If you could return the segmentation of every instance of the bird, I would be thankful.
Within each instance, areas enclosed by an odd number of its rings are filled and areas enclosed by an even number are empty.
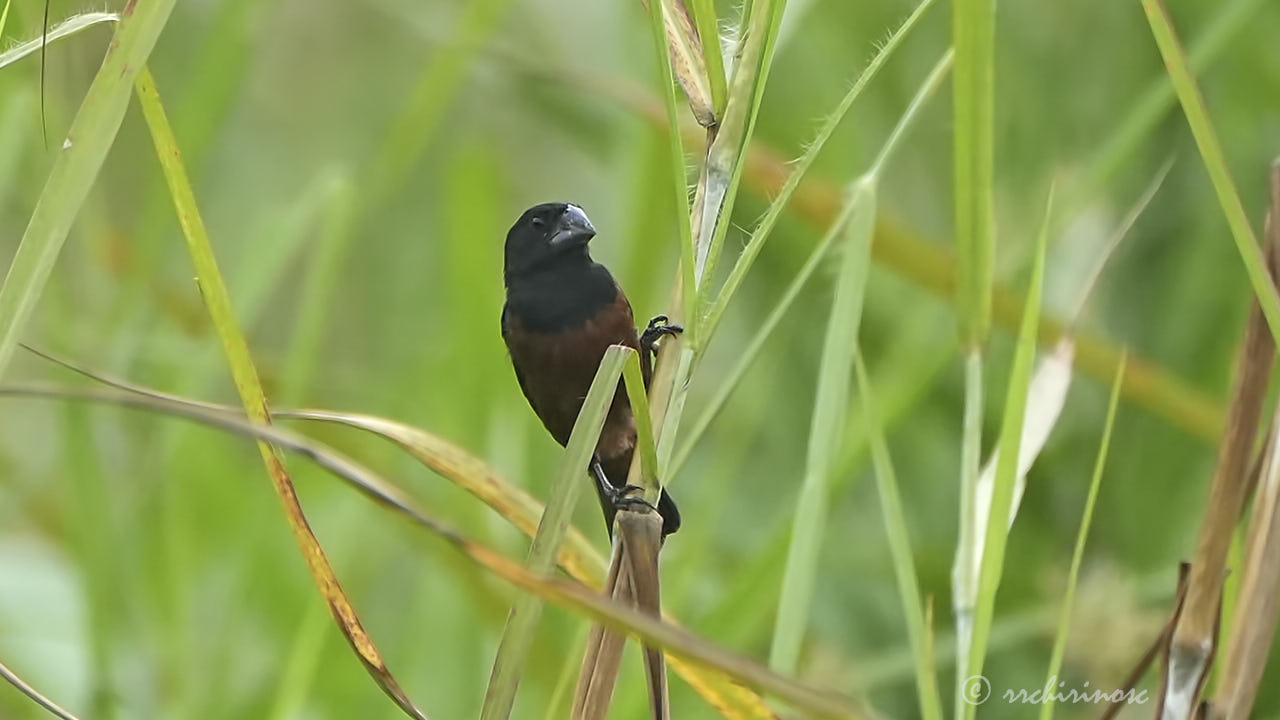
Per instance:
[[[603,356],[611,345],[626,345],[638,351],[646,390],[652,377],[652,357],[662,339],[680,334],[683,330],[663,316],[654,317],[643,333],[638,332],[628,298],[607,268],[591,259],[588,245],[597,232],[582,208],[572,203],[554,202],[532,206],[518,218],[506,236],[504,255],[505,300],[501,318],[501,330],[520,388],[532,409],[558,445],[565,446]],[[611,533],[617,510],[644,502],[626,482],[637,440],[636,426],[629,400],[620,382],[607,415],[588,470],[593,476],[607,527]],[[664,488],[656,508],[663,521],[662,538],[677,531],[682,521],[676,504]]]

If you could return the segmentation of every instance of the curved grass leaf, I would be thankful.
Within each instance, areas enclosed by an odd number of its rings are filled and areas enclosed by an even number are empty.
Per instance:
[[[378,435],[400,446],[430,469],[447,478],[478,498],[532,539],[543,511],[543,505],[519,486],[508,481],[488,464],[448,441],[412,426],[376,416],[311,409],[276,409],[271,412],[274,419],[291,419],[338,424]],[[675,657],[667,657],[669,665],[711,705],[729,719],[766,720],[776,717],[759,696],[721,673],[694,665]],[[558,563],[571,577],[590,587],[600,587],[605,577],[607,561],[578,529],[571,527],[560,550]],[[199,410],[236,414],[237,410],[228,406],[192,400],[128,382],[34,348],[26,347],[30,352],[93,380],[130,393]]]
[[[165,176],[196,272],[198,286],[227,358],[236,387],[248,417],[258,423],[270,424],[268,405],[244,337],[234,313],[226,286],[219,269],[174,137],[153,79],[144,67],[138,78],[137,93]],[[283,462],[273,448],[265,442],[258,442],[259,450],[274,486],[284,505],[287,519],[310,570],[342,631],[376,683],[408,716],[425,720],[426,716],[410,701],[387,668],[376,646],[363,627],[353,607],[342,588],[321,546],[311,530]]]
[[[284,428],[247,421],[228,412],[212,412],[199,405],[130,393],[85,391],[43,386],[0,386],[0,397],[47,399],[114,405],[182,418],[216,429],[257,439],[261,442],[299,453],[380,505],[399,514],[442,539],[477,564],[510,583],[623,632],[629,632],[702,669],[713,669],[747,686],[772,694],[798,709],[816,717],[855,718],[868,717],[851,699],[828,691],[816,689],[772,671],[754,661],[725,650],[678,627],[602,598],[597,591],[577,582],[539,576],[488,547],[475,543],[451,526],[431,516],[413,497],[371,470],[324,445]]]
[[[0,662],[0,677],[12,685],[20,692],[53,715],[63,720],[77,720],[76,716],[65,710],[24,681],[4,664]],[[8,8],[6,3],[6,13]]]
[[[6,369],[28,320],[43,290],[70,229],[105,159],[123,119],[137,77],[156,42],[176,0],[153,0],[144,3],[130,2],[121,14],[116,33],[75,117],[52,168],[0,290],[0,375]]]
[[[16,62],[39,51],[51,43],[100,24],[120,21],[120,15],[112,12],[90,12],[70,17],[52,28],[43,36],[17,44],[0,53],[0,69]],[[6,2],[0,20],[0,37],[2,37],[10,3]]]

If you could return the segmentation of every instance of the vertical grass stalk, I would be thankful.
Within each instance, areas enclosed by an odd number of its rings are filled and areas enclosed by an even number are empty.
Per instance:
[[[631,348],[614,345],[605,353],[573,428],[569,442],[561,456],[549,493],[548,501],[531,545],[526,565],[528,571],[536,575],[547,575],[554,569],[560,546],[565,536],[580,491],[585,487],[584,470],[588,467],[625,363],[636,354]],[[510,715],[520,674],[527,662],[542,609],[542,600],[536,595],[522,594],[512,608],[499,645],[481,713],[482,720],[502,720]]]
[[[999,444],[999,455],[989,516],[993,520],[987,524],[977,596],[973,613],[972,638],[968,647],[967,675],[959,676],[957,715],[963,712],[965,718],[972,718],[977,704],[964,702],[966,685],[971,692],[975,686],[965,682],[969,678],[981,675],[993,620],[995,600],[1001,577],[1010,525],[1000,520],[1009,516],[1012,505],[1026,412],[1027,396],[1033,370],[1044,274],[1045,258],[1052,212],[1053,193],[1051,189],[1037,243],[1036,255],[1008,385]]]

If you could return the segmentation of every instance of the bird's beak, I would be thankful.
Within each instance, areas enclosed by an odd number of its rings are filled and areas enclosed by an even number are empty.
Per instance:
[[[584,245],[596,235],[595,229],[583,210],[575,205],[569,205],[560,217],[557,223],[557,229],[551,239],[550,244],[554,247],[564,247],[576,245]]]

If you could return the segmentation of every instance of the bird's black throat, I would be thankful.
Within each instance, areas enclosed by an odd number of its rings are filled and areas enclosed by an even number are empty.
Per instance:
[[[505,312],[514,314],[526,330],[542,333],[552,333],[581,327],[601,311],[616,301],[619,291],[616,281],[605,267],[592,261],[586,252],[561,255],[552,262],[518,273],[506,276],[507,296]]]

